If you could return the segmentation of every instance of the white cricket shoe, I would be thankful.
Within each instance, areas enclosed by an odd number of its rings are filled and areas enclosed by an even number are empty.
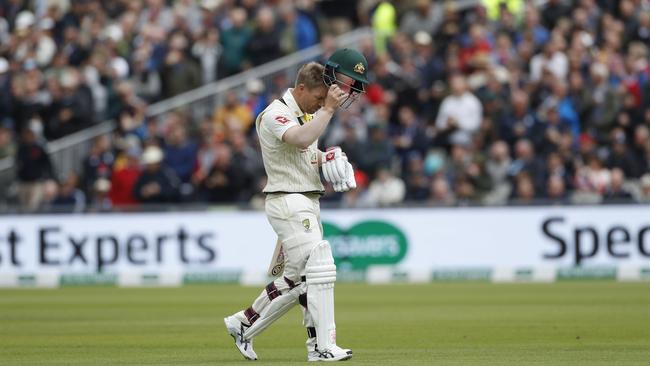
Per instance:
[[[317,347],[314,351],[308,352],[308,362],[317,361],[331,362],[336,361],[344,361],[352,358],[352,350],[348,349],[343,349],[334,344],[329,350],[325,351],[319,351]]]
[[[241,354],[248,360],[257,360],[257,356],[253,349],[253,344],[252,340],[247,340],[243,338],[244,328],[245,330],[245,325],[234,316],[230,316],[223,319],[228,332],[234,339],[235,345]]]

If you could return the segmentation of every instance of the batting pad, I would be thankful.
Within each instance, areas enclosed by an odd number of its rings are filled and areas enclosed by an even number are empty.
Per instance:
[[[273,299],[262,311],[259,318],[244,332],[244,338],[250,340],[270,326],[273,322],[281,317],[289,311],[292,307],[298,303],[299,296],[304,289],[304,284],[301,284]]]
[[[307,261],[306,268],[307,297],[308,309],[311,314],[316,330],[318,348],[321,351],[329,350],[333,345],[336,345],[336,331],[334,313],[334,283],[336,280],[336,269],[329,242],[327,241],[321,241],[313,248]]]

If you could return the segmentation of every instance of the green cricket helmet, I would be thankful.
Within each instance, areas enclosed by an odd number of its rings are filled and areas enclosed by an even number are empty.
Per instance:
[[[326,62],[323,74],[323,79],[326,85],[330,86],[335,83],[341,86],[345,85],[337,76],[337,74],[342,74],[354,80],[354,84],[350,85],[348,97],[341,103],[341,107],[346,108],[350,106],[364,91],[364,86],[369,83],[367,78],[368,64],[366,59],[363,54],[355,50],[347,48],[343,48],[334,52]]]

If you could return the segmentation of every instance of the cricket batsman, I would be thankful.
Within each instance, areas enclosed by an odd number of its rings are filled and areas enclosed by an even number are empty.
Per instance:
[[[353,351],[337,346],[334,312],[334,283],[336,279],[336,269],[330,245],[323,237],[319,200],[324,191],[319,168],[327,182],[332,184],[335,191],[343,192],[356,188],[353,168],[339,147],[332,147],[323,152],[319,150],[317,140],[325,130],[338,107],[346,108],[358,98],[367,83],[367,62],[364,56],[355,50],[346,48],[335,51],[324,66],[314,62],[303,65],[298,72],[294,87],[287,90],[282,97],[272,102],[256,119],[256,127],[261,147],[264,165],[268,180],[263,192],[266,193],[265,211],[269,221],[278,237],[278,246],[271,265],[280,257],[279,277],[267,285],[251,306],[224,319],[227,330],[234,339],[236,347],[246,359],[256,360],[257,356],[253,349],[253,339],[299,302],[303,312],[303,323],[307,330],[308,361],[338,361],[350,359]]]

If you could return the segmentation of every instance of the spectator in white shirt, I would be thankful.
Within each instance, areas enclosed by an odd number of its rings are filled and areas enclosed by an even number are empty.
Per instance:
[[[554,37],[544,45],[543,52],[533,56],[530,62],[530,77],[531,81],[536,82],[541,81],[544,71],[548,71],[559,80],[565,80],[568,74],[569,66],[568,58],[562,50],[564,47],[564,40],[560,37]]]
[[[436,121],[436,128],[439,132],[451,134],[450,139],[456,139],[463,135],[468,136],[475,132],[480,126],[482,118],[482,107],[481,103],[477,97],[469,91],[464,76],[457,73],[450,78],[450,85],[452,94],[446,97],[441,104]]]
[[[400,178],[395,176],[387,168],[380,168],[377,172],[376,177],[370,184],[367,194],[364,199],[363,207],[384,207],[396,205],[403,202],[406,192],[405,184]]]

